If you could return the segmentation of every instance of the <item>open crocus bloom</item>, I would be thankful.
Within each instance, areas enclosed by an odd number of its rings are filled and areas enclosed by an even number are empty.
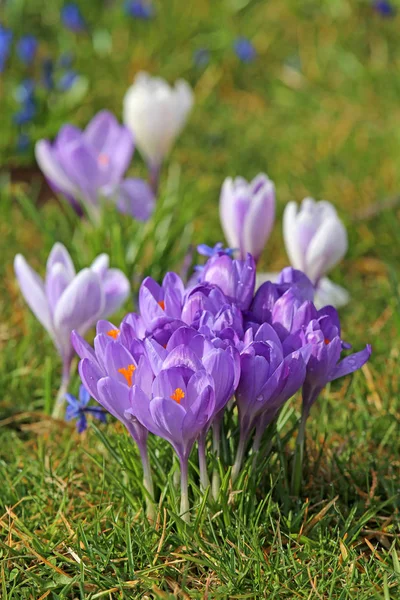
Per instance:
[[[163,78],[153,77],[144,72],[139,72],[132,85],[125,94],[123,106],[124,122],[134,135],[138,147],[143,157],[152,169],[158,169],[167,155],[170,151],[175,140],[183,128],[193,104],[193,93],[188,83],[183,80],[178,80],[172,88]]]
[[[119,269],[109,269],[109,257],[104,254],[99,256],[90,267],[82,270],[77,274],[68,251],[62,244],[56,242],[47,260],[45,281],[30,267],[23,256],[19,254],[15,257],[14,264],[15,273],[22,293],[27,303],[37,318],[49,333],[63,361],[63,374],[64,388],[68,383],[71,363],[73,356],[73,349],[70,338],[72,330],[77,330],[82,336],[101,318],[108,316],[120,308],[129,295],[130,285],[124,274]]]
[[[249,183],[241,177],[224,179],[220,197],[220,218],[222,227],[230,248],[238,249],[242,260],[246,259],[247,253],[252,254],[257,262],[266,244],[271,232],[275,216],[275,187],[273,183],[266,175],[261,173]]]
[[[200,276],[201,281],[215,285],[219,287],[229,301],[237,305],[240,310],[248,310],[253,297],[255,285],[255,277],[256,271],[254,258],[249,253],[245,260],[233,260],[228,255],[216,256],[210,259],[206,264]]]
[[[99,209],[99,201],[101,197],[114,201],[121,212],[129,214],[140,220],[148,219],[154,207],[155,198],[148,184],[139,179],[123,179],[131,161],[134,148],[133,136],[126,127],[120,125],[113,115],[107,111],[102,111],[97,114],[83,131],[71,125],[64,125],[52,145],[48,140],[38,140],[35,150],[36,158],[39,165],[54,191],[63,193],[78,211],[82,202],[88,211],[96,214]]]
[[[317,294],[321,293],[321,298],[316,297],[316,304],[320,307],[328,303],[338,306],[346,304],[348,300],[347,292],[324,277],[344,256],[348,247],[347,232],[333,205],[326,201],[317,202],[311,198],[305,198],[299,208],[296,202],[289,202],[285,209],[283,223],[283,232],[286,249],[292,266],[304,272],[309,278],[316,288]]]

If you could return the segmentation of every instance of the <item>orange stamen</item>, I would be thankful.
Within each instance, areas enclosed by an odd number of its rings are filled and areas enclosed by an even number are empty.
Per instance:
[[[181,403],[181,401],[185,396],[185,394],[181,388],[176,388],[174,392],[171,396],[171,398],[179,404]]]
[[[102,166],[108,166],[110,159],[108,155],[104,153],[100,153],[98,157],[98,163]]]
[[[118,329],[112,329],[107,332],[107,335],[111,337],[115,340],[116,340],[120,332],[120,330]]]
[[[122,374],[125,378],[130,388],[132,385],[132,380],[133,374],[137,367],[133,364],[129,364],[126,368],[122,368],[118,369],[118,372]]]
[[[331,341],[327,338],[326,339],[325,337],[324,342],[327,346],[330,342]]]
[[[163,311],[165,311],[165,304],[164,300],[162,300],[158,302],[158,304]]]

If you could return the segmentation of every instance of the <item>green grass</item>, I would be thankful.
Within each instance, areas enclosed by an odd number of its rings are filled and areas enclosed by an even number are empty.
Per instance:
[[[134,37],[114,34],[122,53],[111,57],[121,75],[117,83],[110,62],[101,67],[83,104],[68,117],[81,125],[101,106],[120,112],[122,94],[133,72],[142,66],[170,78],[185,76],[195,86],[196,108],[163,176],[163,194],[155,218],[144,228],[109,211],[98,229],[80,221],[54,200],[35,209],[38,185],[9,185],[6,160],[1,181],[0,260],[0,597],[8,600],[82,598],[252,598],[396,600],[400,593],[399,497],[400,491],[399,381],[400,325],[399,266],[399,205],[385,208],[384,200],[396,198],[400,189],[400,140],[398,19],[384,20],[372,13],[367,2],[328,1],[220,2],[170,0],[158,6],[159,17],[150,24],[134,25]],[[249,178],[264,169],[277,185],[278,215],[276,228],[263,256],[261,268],[275,270],[287,264],[280,231],[282,210],[287,201],[309,195],[334,201],[349,229],[350,251],[331,277],[351,291],[352,303],[341,312],[344,336],[357,350],[370,341],[374,354],[364,370],[329,387],[313,408],[308,425],[302,498],[291,498],[288,488],[300,400],[291,401],[269,457],[263,455],[255,472],[248,463],[233,490],[226,470],[219,503],[203,497],[198,488],[196,454],[191,457],[192,524],[186,527],[178,516],[179,496],[172,481],[176,467],[167,443],[151,438],[150,450],[159,498],[159,513],[155,527],[145,520],[138,452],[120,425],[113,422],[78,437],[73,427],[46,418],[59,383],[60,365],[48,337],[25,306],[13,278],[12,259],[20,251],[40,271],[55,240],[65,242],[79,268],[103,251],[110,252],[112,265],[123,268],[136,283],[147,273],[159,279],[167,269],[178,269],[189,244],[222,240],[217,211],[219,189],[224,176],[239,174]],[[233,38],[240,33],[253,39],[259,53],[256,63],[241,65],[229,49]],[[201,45],[212,48],[212,64],[200,71],[192,67],[192,50]],[[226,441],[227,465],[237,438],[230,436]],[[142,172],[141,160],[136,155],[132,172]],[[71,390],[78,391],[78,377],[74,377]],[[125,60],[128,48],[132,47],[131,63]]]

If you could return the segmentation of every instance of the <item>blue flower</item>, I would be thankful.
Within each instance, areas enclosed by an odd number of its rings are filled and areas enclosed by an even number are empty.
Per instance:
[[[195,65],[200,68],[207,66],[210,61],[210,53],[208,49],[206,48],[199,48],[194,52],[193,56],[193,60]]]
[[[106,415],[104,410],[99,406],[89,406],[90,395],[82,384],[79,390],[79,397],[78,399],[70,394],[65,395],[68,405],[66,409],[65,420],[70,421],[76,419],[77,421],[76,425],[78,433],[81,433],[87,429],[87,414],[89,413],[102,422],[106,422]]]
[[[376,12],[380,13],[383,17],[392,17],[396,14],[396,10],[388,0],[374,0],[373,5],[374,8]]]
[[[69,52],[64,52],[60,57],[58,61],[58,65],[62,68],[69,69],[72,65],[74,61],[74,57],[73,53]]]
[[[52,90],[54,87],[54,77],[53,79],[54,72],[54,64],[51,58],[45,58],[42,63],[42,82],[44,86],[47,90]]]
[[[14,95],[15,98],[18,103],[23,104],[28,102],[33,101],[35,88],[35,81],[29,78],[26,78],[19,84],[15,90]]]
[[[126,0],[124,4],[124,10],[127,15],[138,19],[147,20],[151,19],[154,15],[154,7],[149,3],[142,0]]]
[[[74,3],[68,3],[63,6],[61,10],[61,19],[64,26],[74,32],[80,32],[86,30],[86,24],[81,13],[79,6]]]
[[[211,258],[215,256],[219,256],[226,255],[232,258],[236,249],[224,248],[222,243],[220,242],[213,247],[209,246],[205,244],[201,244],[197,246],[197,251],[199,254],[208,258]],[[195,265],[193,270],[199,273],[204,269],[204,265]]]
[[[5,65],[7,60],[10,53],[11,44],[13,36],[12,30],[7,29],[0,24],[0,73],[4,71]]]
[[[16,148],[16,149],[18,153],[23,153],[27,151],[30,146],[31,141],[29,136],[25,133],[20,133],[17,139]]]
[[[16,125],[20,126],[28,123],[33,120],[36,115],[37,111],[36,103],[33,96],[23,103],[22,108],[18,112],[13,115],[13,120]]]
[[[72,70],[67,70],[62,76],[58,82],[57,86],[60,91],[68,91],[73,85],[78,76],[76,72]]]
[[[23,63],[29,66],[33,61],[36,55],[38,44],[36,37],[30,34],[26,34],[20,38],[17,44],[16,51],[18,56]]]
[[[243,62],[247,63],[251,62],[256,58],[257,54],[255,48],[250,40],[244,37],[240,37],[235,40],[234,45],[234,50],[238,58]]]

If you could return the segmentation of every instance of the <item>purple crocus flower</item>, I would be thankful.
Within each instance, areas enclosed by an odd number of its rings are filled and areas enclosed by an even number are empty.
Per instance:
[[[257,426],[257,433],[256,450],[263,433],[268,424],[272,422],[285,402],[299,390],[304,381],[306,373],[307,350],[297,351],[285,356],[280,342],[272,328],[264,329],[265,336],[264,341],[254,341],[245,348],[241,355],[241,374],[236,396],[239,414],[240,432],[240,439],[236,458],[232,471],[233,481],[238,476],[242,463],[249,436],[252,430]]]
[[[148,333],[152,334],[161,344],[165,344],[176,327],[183,324],[180,322],[185,291],[183,282],[177,274],[170,272],[165,275],[161,286],[151,277],[147,277],[143,282],[139,291],[139,303],[140,313]]]
[[[165,348],[153,341],[147,343],[147,348],[151,347],[151,352],[147,354],[152,357],[153,371],[158,374],[164,368],[176,368],[185,369],[186,375],[193,374],[198,370],[205,369],[207,373],[212,379],[215,396],[215,402],[213,410],[209,417],[208,421],[204,423],[199,436],[199,455],[200,479],[203,489],[207,488],[209,484],[207,469],[205,447],[207,433],[211,425],[213,426],[213,442],[214,452],[219,456],[220,434],[221,423],[225,406],[232,397],[238,385],[240,373],[240,363],[239,354],[235,348],[231,346],[223,349],[215,346],[211,340],[199,333],[192,327],[182,326],[172,334]],[[216,488],[213,495],[217,495]],[[214,487],[218,487],[216,481]]]
[[[16,50],[18,56],[21,61],[26,65],[30,65],[34,61],[36,54],[38,46],[38,42],[36,37],[30,34],[28,34],[21,37],[17,43]]]
[[[76,33],[81,32],[87,29],[87,27],[78,5],[74,3],[67,3],[62,7],[61,12],[61,19],[64,26],[68,29]]]
[[[244,37],[238,37],[235,41],[233,46],[236,55],[242,62],[249,63],[255,60],[257,54],[256,50],[254,46],[250,40]]]
[[[257,262],[271,233],[275,216],[275,187],[273,183],[266,175],[261,173],[249,183],[239,176],[235,179],[227,178],[223,184],[220,197],[220,220],[226,239],[231,247],[239,249],[240,258],[244,260],[248,253],[252,254]]]
[[[106,413],[101,407],[95,406],[89,406],[90,395],[82,384],[79,390],[79,397],[77,398],[68,393],[65,395],[67,404],[65,417],[66,421],[76,420],[76,426],[78,433],[81,433],[87,429],[87,414],[91,414],[95,418],[104,423],[106,422]]]
[[[61,243],[55,243],[47,261],[45,281],[30,267],[23,256],[19,254],[15,257],[14,264],[15,273],[22,293],[27,303],[36,317],[45,328],[51,337],[63,363],[63,374],[61,386],[53,413],[53,417],[59,417],[64,405],[64,397],[69,383],[71,364],[74,353],[70,338],[72,330],[76,330],[83,335],[94,325],[99,318],[104,318],[119,309],[128,297],[130,286],[124,274],[119,269],[109,269],[109,257],[105,254],[98,256],[91,266],[82,270],[77,275],[68,251]]]
[[[137,444],[142,462],[144,478],[144,486],[149,495],[147,503],[148,516],[154,519],[154,509],[153,504],[154,492],[147,447],[148,428],[125,411],[130,410],[130,392],[133,386],[139,386],[145,393],[150,391],[154,377],[149,361],[144,352],[144,346],[135,337],[136,332],[134,320],[130,320],[127,316],[118,329],[107,321],[99,321],[97,325],[97,334],[94,341],[94,349],[84,340],[78,332],[74,331],[71,337],[75,350],[82,360],[79,364],[79,373],[82,380],[92,397],[125,426],[131,436]]]
[[[10,53],[11,45],[13,37],[12,31],[6,28],[0,23],[0,74],[4,71],[5,66]]]
[[[216,285],[220,288],[230,302],[235,303],[240,310],[248,310],[253,297],[255,285],[255,278],[256,270],[254,258],[249,253],[245,260],[233,260],[228,256],[224,255],[211,258],[206,264],[204,269],[200,275],[201,281]]]
[[[342,341],[339,318],[336,310],[330,305],[318,311],[317,317],[311,320],[301,335],[304,344],[308,345],[310,349],[310,355],[307,366],[305,379],[302,390],[303,401],[302,412],[296,444],[296,448],[292,478],[292,493],[298,495],[300,491],[305,432],[306,423],[312,406],[327,383],[354,372],[362,367],[368,360],[372,351],[369,344],[363,350],[340,359],[343,350],[348,349],[350,345]]]
[[[184,521],[189,521],[188,482],[188,461],[189,455],[196,440],[212,416],[215,408],[215,397],[212,379],[200,364],[197,370],[193,371],[184,364],[176,367],[176,357],[172,356],[170,369],[167,363],[155,378],[150,388],[144,389],[139,384],[132,387],[130,393],[131,408],[125,414],[140,423],[154,434],[167,440],[174,448],[179,458],[181,469],[181,515]],[[179,351],[180,347],[174,350]]]
[[[120,125],[109,111],[101,111],[92,120],[83,132],[72,125],[62,127],[54,143],[44,140],[37,141],[35,150],[36,158],[39,165],[54,191],[63,193],[76,208],[82,202],[88,210],[96,215],[99,210],[99,196],[115,201],[121,212],[128,213],[140,220],[148,219],[154,207],[155,199],[150,187],[140,179],[123,179],[133,154],[133,138],[128,129]]]
[[[124,4],[124,10],[127,15],[137,19],[146,20],[153,18],[155,13],[154,8],[150,3],[143,0],[126,0]]]

